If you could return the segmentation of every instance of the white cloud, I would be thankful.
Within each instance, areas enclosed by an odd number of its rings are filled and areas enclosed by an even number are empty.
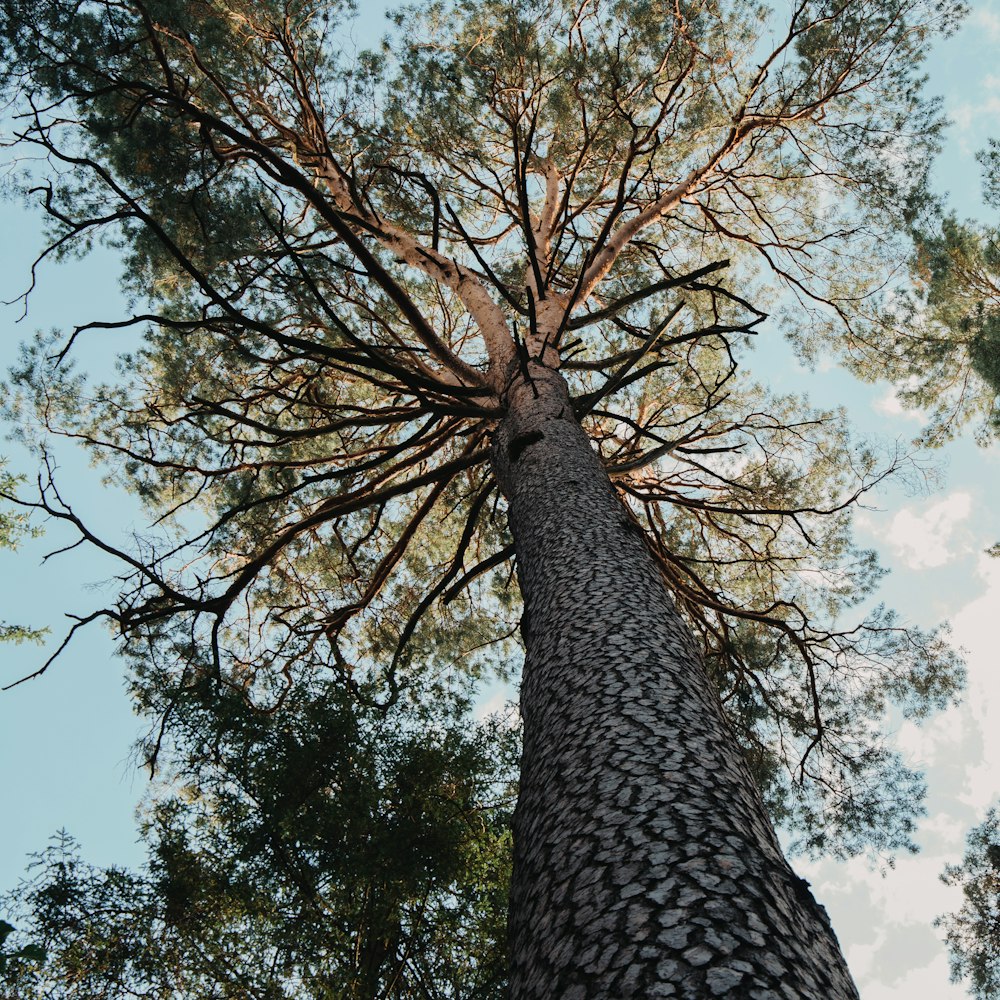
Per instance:
[[[947,107],[949,116],[956,125],[963,147],[971,133],[981,140],[982,129],[1000,112],[1000,76],[992,72],[984,72],[975,84],[953,89]],[[972,13],[962,34],[975,51],[987,50],[990,45],[1000,42],[1000,13],[982,6]],[[966,97],[972,94],[976,95],[974,99],[956,100],[957,96]],[[993,130],[986,126],[986,135]]]
[[[970,103],[963,103],[949,108],[949,117],[960,133],[964,133],[970,130],[979,110]]]
[[[867,982],[859,978],[859,989],[864,1000],[968,1000],[968,993],[962,985],[947,982],[949,973],[947,959],[944,954],[939,954],[928,964],[913,968],[891,984],[887,985],[877,979]]]
[[[795,865],[812,884],[815,893],[828,909],[863,1000],[949,1000],[965,996],[960,987],[954,993],[945,986],[948,980],[947,957],[938,933],[933,927],[933,919],[960,906],[959,891],[940,882],[938,875],[946,863],[957,858],[953,851],[928,853],[898,859],[896,867],[883,875],[871,869],[862,857],[841,864],[831,861]]]
[[[514,726],[518,724],[518,709],[514,697],[514,693],[509,686],[504,685],[496,688],[486,694],[476,705],[474,711],[474,718],[481,722],[493,715],[498,715],[503,717],[507,725]]]
[[[979,7],[971,13],[969,20],[969,26],[992,41],[1000,41],[1000,14],[985,7]]]
[[[894,867],[884,874],[872,869],[864,856],[842,863],[822,862],[815,866],[801,866],[814,869],[807,877],[813,882],[819,896],[831,909],[857,905],[863,899],[866,907],[874,909],[879,915],[878,923],[856,934],[852,947],[874,946],[879,949],[904,928],[930,926],[936,916],[955,907],[957,890],[942,883],[937,877],[946,860],[955,860],[950,852],[945,860],[939,854],[926,852],[897,858]],[[851,922],[847,919],[840,925],[834,920],[834,926],[848,928]],[[925,959],[929,962],[934,955],[930,952]]]
[[[871,869],[864,857],[841,863],[826,861],[795,865],[812,884],[814,892],[828,910],[863,1000],[949,1000],[967,997],[962,987],[948,987],[949,974],[946,951],[932,922],[937,916],[956,910],[961,903],[960,889],[944,885],[938,877],[945,864],[960,858],[964,829],[955,845],[897,859],[896,865],[884,875]],[[955,832],[949,828],[949,840]]]
[[[953,89],[948,102],[948,112],[958,129],[963,144],[973,133],[979,138],[985,127],[985,134],[991,134],[990,121],[1000,113],[1000,76],[988,71],[981,74],[975,84]],[[966,36],[976,49],[988,50],[991,45],[1000,42],[1000,13],[983,7],[973,12],[967,23]],[[957,99],[960,95],[964,98],[974,95],[973,99]]]
[[[1000,560],[980,554],[976,575],[984,586],[979,594],[957,612],[951,619],[953,644],[964,652],[967,670],[967,687],[961,704],[938,714],[922,725],[905,721],[898,730],[896,743],[912,763],[920,767],[933,767],[947,780],[954,803],[967,805],[979,817],[1000,795],[1000,728],[995,721],[1000,715],[1000,655],[996,639],[996,628],[1000,615]],[[960,853],[960,842],[955,842],[956,854]]]
[[[971,496],[963,491],[958,491],[929,506],[922,514],[915,513],[912,508],[903,508],[891,521],[886,539],[904,565],[911,569],[921,569],[942,566],[964,551],[966,547],[956,545],[953,539],[957,528],[971,513]]]
[[[979,125],[985,118],[994,117],[1000,112],[1000,96],[992,95],[979,103],[965,102],[948,108],[948,113],[960,132],[968,132],[975,126]]]
[[[956,849],[962,848],[967,830],[966,824],[957,818],[943,812],[931,818],[927,819],[921,823],[921,835],[925,839],[930,835],[934,835],[942,846],[952,852]]]
[[[870,942],[865,944],[857,944],[845,949],[845,956],[850,970],[856,982],[863,982],[872,976],[875,970],[875,964],[878,951],[885,941],[885,933],[873,928],[872,931],[874,936]]]
[[[877,412],[894,417],[899,417],[917,422],[922,425],[928,423],[928,418],[924,410],[908,408],[901,402],[895,390],[889,389],[886,394],[875,401],[872,405]]]
[[[896,735],[896,744],[912,763],[919,767],[925,767],[929,762],[955,758],[966,760],[970,753],[978,754],[979,748],[975,743],[976,732],[969,728],[968,705],[964,703],[932,716],[928,721],[920,723],[906,720],[900,727]]]
[[[901,415],[906,412],[895,391],[890,389],[886,394],[874,402],[873,407],[876,411],[895,416]]]
[[[996,638],[997,623],[1000,618],[1000,560],[983,555],[979,557],[978,574],[985,583],[985,591],[955,615],[952,621],[953,637],[956,644],[965,649],[968,674],[968,687],[965,704],[969,719],[981,735],[982,745],[977,761],[968,769],[961,800],[981,812],[1000,795],[1000,727],[996,721],[1000,714],[1000,655]]]

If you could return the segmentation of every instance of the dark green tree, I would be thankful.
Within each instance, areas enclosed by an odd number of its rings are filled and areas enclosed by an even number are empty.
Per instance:
[[[969,832],[965,856],[961,864],[947,867],[941,878],[946,884],[961,887],[964,899],[958,912],[939,917],[936,924],[946,930],[946,941],[951,953],[951,969],[953,981],[967,980],[972,994],[981,1000],[988,1000],[1000,995],[1000,814],[996,808],[991,808],[982,823]]]
[[[52,223],[51,253],[69,253],[102,239],[123,250],[135,314],[121,321],[93,320],[28,350],[16,380],[49,431],[86,443],[148,505],[159,527],[128,552],[94,535],[47,477],[36,505],[127,565],[119,601],[80,620],[110,619],[136,663],[135,688],[166,734],[186,692],[208,684],[278,714],[294,695],[298,663],[317,663],[359,701],[388,713],[435,672],[488,670],[488,649],[519,625],[527,652],[520,690],[524,737],[509,914],[512,997],[856,995],[825,915],[781,855],[768,812],[816,851],[907,848],[923,786],[886,745],[879,726],[888,699],[919,716],[953,697],[962,670],[940,637],[902,626],[882,607],[846,625],[841,615],[870,596],[880,570],[850,539],[850,505],[902,463],[850,438],[843,413],[815,413],[799,398],[774,398],[736,369],[768,307],[831,338],[850,334],[924,199],[923,182],[940,121],[921,93],[918,67],[929,36],[955,22],[957,3],[800,1],[781,11],[739,1],[671,4],[510,0],[424,4],[398,17],[394,41],[375,54],[341,47],[344,4],[238,0],[13,1],[1,15],[20,164]],[[76,343],[111,327],[140,335],[115,384],[91,387],[69,364]]]
[[[0,995],[25,1000],[58,997],[222,998],[499,998],[505,995],[506,969],[504,935],[510,860],[509,818],[516,775],[517,734],[499,721],[476,725],[462,698],[411,698],[386,712],[367,707],[337,682],[321,681],[315,664],[304,663],[280,714],[256,711],[236,692],[217,693],[210,684],[185,693],[171,728],[169,791],[152,802],[142,829],[150,860],[141,872],[87,866],[65,833],[36,859],[33,876],[6,899],[7,916],[19,929],[8,944],[7,968],[0,968]]]

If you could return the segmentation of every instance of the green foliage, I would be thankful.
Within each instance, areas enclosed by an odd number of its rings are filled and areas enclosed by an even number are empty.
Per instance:
[[[978,411],[984,421],[981,438],[1000,433],[1000,287],[996,284],[1000,269],[1000,255],[996,232],[948,217],[943,220],[939,234],[919,237],[917,266],[924,281],[926,305],[935,342],[925,355],[939,370],[934,374],[946,385],[943,368],[950,364],[954,373],[950,382],[962,381],[960,398],[954,401],[955,391],[945,398],[959,421]],[[931,399],[931,387],[927,386],[924,393]],[[935,408],[940,412],[943,405],[938,401]]]
[[[0,973],[1,993],[21,997],[131,996],[165,998],[256,996],[271,998],[431,997],[498,998],[504,996],[506,893],[510,862],[509,820],[516,769],[517,735],[499,718],[476,724],[466,709],[447,709],[439,699],[381,712],[354,700],[337,680],[323,680],[310,665],[278,713],[252,710],[239,692],[217,693],[209,686],[190,691],[177,704],[169,729],[171,783],[151,804],[142,829],[150,857],[142,870],[100,869],[84,863],[73,840],[62,834],[36,859],[33,876],[5,901],[17,924],[19,949]]]
[[[911,262],[911,287],[896,290],[869,324],[859,324],[847,345],[851,370],[870,381],[888,379],[894,383],[897,396],[905,406],[925,411],[931,420],[920,436],[921,444],[938,445],[955,436],[968,423],[977,421],[976,438],[984,446],[1000,436],[1000,231],[993,227],[932,211],[913,230],[914,253]],[[995,144],[979,156],[984,168],[986,201],[999,208],[1000,155]]]
[[[981,1000],[988,1000],[1000,995],[1000,811],[991,808],[982,823],[970,831],[967,837],[966,852],[961,864],[947,867],[941,878],[946,885],[961,887],[964,899],[958,912],[939,917],[935,925],[945,928],[953,981],[966,980],[971,994]]]
[[[17,930],[14,926],[0,919],[0,976],[5,975],[9,968],[17,968],[15,964],[44,962],[46,957],[45,950],[36,945],[26,945],[15,951],[7,951],[5,947],[6,941]]]
[[[0,509],[0,550],[15,548],[19,539],[32,532],[27,519],[22,511]],[[8,624],[0,618],[0,642],[7,641],[18,643],[27,641],[40,642],[48,630],[34,630],[18,625]],[[0,461],[0,499],[7,501],[14,499],[18,481],[5,471]]]

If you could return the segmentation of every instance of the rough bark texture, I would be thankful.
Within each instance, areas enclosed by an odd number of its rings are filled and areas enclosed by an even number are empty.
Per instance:
[[[521,694],[524,746],[520,796],[515,816],[515,855],[510,916],[511,1000],[605,1000],[727,997],[841,1000],[858,996],[824,911],[785,862],[764,807],[693,644],[637,528],[628,517],[585,433],[574,419],[561,376],[533,366],[534,386],[519,378],[510,391],[507,414],[494,438],[494,463],[507,500],[525,606],[524,635],[527,651]]]

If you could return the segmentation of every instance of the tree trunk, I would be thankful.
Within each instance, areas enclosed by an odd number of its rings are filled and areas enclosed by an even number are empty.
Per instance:
[[[520,375],[509,392],[507,414],[494,436],[494,465],[508,505],[525,608],[522,628],[527,652],[520,696],[524,735],[520,794],[514,818],[514,869],[510,904],[511,1000],[606,1000],[727,997],[840,1000],[858,996],[825,912],[784,859],[764,807],[686,626],[677,611],[638,529],[627,515],[585,433],[575,418],[560,374],[532,365],[533,385]]]

